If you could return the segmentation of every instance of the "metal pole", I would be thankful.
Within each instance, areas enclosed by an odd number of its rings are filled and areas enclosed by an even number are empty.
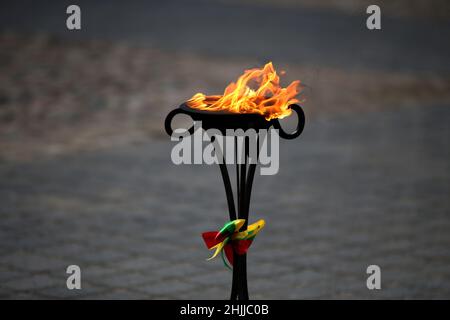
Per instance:
[[[243,163],[238,163],[237,146],[237,142],[235,139],[236,165],[236,185],[237,205],[238,211],[236,212],[234,201],[233,193],[225,159],[225,156],[222,163],[219,165],[225,188],[229,212],[230,220],[234,220],[238,218],[247,220],[242,228],[242,229],[246,229],[248,225],[249,209],[252,185],[257,164],[249,163],[249,151],[248,140],[245,138],[243,148]],[[246,254],[242,255],[238,255],[234,252],[233,261],[233,269],[232,286],[230,300],[249,300],[247,280],[247,259]]]

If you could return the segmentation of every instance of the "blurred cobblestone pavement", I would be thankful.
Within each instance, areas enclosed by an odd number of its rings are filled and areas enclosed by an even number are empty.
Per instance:
[[[336,116],[309,122],[301,138],[281,144],[281,170],[277,176],[256,176],[251,209],[252,221],[263,217],[268,223],[249,252],[249,288],[251,297],[264,299],[327,298],[450,298],[450,215],[449,108],[441,106],[422,108],[405,108],[355,116]],[[163,299],[228,298],[232,274],[218,261],[204,261],[209,255],[201,240],[200,233],[220,226],[227,216],[224,192],[218,168],[214,166],[176,166],[170,163],[170,142],[151,140],[145,143],[57,157],[32,163],[5,163],[0,166],[0,298],[123,298]],[[67,291],[65,268],[75,263],[82,268],[82,291]],[[378,264],[382,271],[382,291],[369,291],[366,287],[366,266]]]
[[[276,176],[256,176],[252,195],[251,220],[263,218],[268,222],[249,252],[249,289],[251,299],[356,298],[450,298],[450,129],[450,84],[448,2],[435,0],[426,9],[419,1],[383,1],[382,31],[370,32],[364,28],[366,1],[305,1],[306,6],[298,6],[292,1],[163,1],[76,1],[82,8],[83,31],[72,32],[63,27],[67,2],[19,0],[0,4],[0,298],[155,299],[227,299],[230,293],[231,273],[218,261],[205,261],[211,255],[202,242],[200,233],[221,226],[227,218],[225,195],[217,166],[175,166],[170,162],[170,139],[164,135],[162,125],[166,112],[199,91],[217,95],[246,68],[257,67],[272,59],[278,70],[286,70],[285,82],[300,79],[306,86],[304,106],[308,122],[302,137],[294,141],[281,142],[280,171]],[[66,267],[75,263],[82,268],[82,291],[66,290]],[[366,287],[366,268],[375,263],[382,269],[382,291],[369,291]]]

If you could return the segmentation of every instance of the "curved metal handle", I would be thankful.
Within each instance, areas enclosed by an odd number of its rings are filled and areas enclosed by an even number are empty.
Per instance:
[[[170,136],[172,136],[173,130],[171,124],[173,119],[176,115],[181,113],[183,114],[190,115],[187,112],[179,108],[177,108],[173,110],[166,116],[165,121],[165,129],[166,133]],[[194,126],[193,126],[188,130],[191,135],[194,131]]]
[[[293,139],[299,136],[302,132],[304,128],[305,122],[305,115],[302,109],[299,105],[293,104],[288,107],[290,108],[297,113],[298,119],[298,121],[297,126],[295,131],[291,133],[287,133],[287,132],[283,130],[278,119],[277,118],[274,122],[274,127],[279,130],[279,136],[285,139]]]

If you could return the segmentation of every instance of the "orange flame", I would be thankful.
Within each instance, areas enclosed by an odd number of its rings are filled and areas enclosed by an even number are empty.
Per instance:
[[[287,87],[283,89],[280,85],[280,79],[275,70],[271,61],[261,69],[256,68],[247,70],[238,79],[236,83],[232,82],[226,88],[223,95],[217,95],[207,96],[202,93],[195,94],[192,98],[187,101],[187,105],[192,108],[208,111],[226,111],[234,113],[254,113],[263,115],[267,121],[276,118],[283,118],[290,115],[292,111],[288,108],[290,104],[297,103],[300,101],[294,97],[300,93],[300,81],[294,81]]]

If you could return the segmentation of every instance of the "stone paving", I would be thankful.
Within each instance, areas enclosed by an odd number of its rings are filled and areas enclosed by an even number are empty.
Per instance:
[[[448,21],[394,18],[383,8],[383,31],[369,32],[364,28],[365,6],[350,3],[351,12],[278,6],[274,1],[270,6],[206,1],[127,2],[113,1],[107,8],[91,1],[79,0],[83,13],[83,31],[72,32],[63,27],[67,2],[40,4],[26,0],[1,5],[0,16],[0,299],[226,299],[230,295],[231,273],[218,261],[205,261],[210,255],[199,234],[223,225],[227,216],[225,194],[217,166],[174,166],[170,160],[171,143],[162,131],[162,121],[167,111],[199,90],[216,94],[245,69],[272,60],[287,72],[287,80],[301,79],[307,86],[307,127],[300,139],[281,143],[280,172],[275,176],[256,176],[252,195],[251,220],[264,218],[267,224],[250,249],[248,274],[251,299],[311,299],[450,298],[450,136],[448,124],[450,98]],[[381,266],[382,290],[369,291],[366,287],[366,267],[373,264]],[[82,290],[66,289],[66,267],[73,264],[81,266]]]
[[[251,220],[266,218],[266,227],[257,238],[249,253],[249,288],[251,299],[355,298],[360,299],[397,298],[450,298],[450,179],[448,106],[427,106],[363,114],[334,116],[310,121],[301,139],[281,142],[280,173],[274,176],[256,176],[252,197]],[[225,197],[218,168],[213,166],[175,166],[170,161],[171,143],[167,140],[149,139],[147,143],[125,145],[121,147],[55,157],[32,162],[2,162],[0,168],[0,298],[13,299],[75,298],[80,299],[227,299],[230,291],[231,273],[218,261],[204,261],[209,255],[199,234],[222,225],[227,215]],[[66,267],[72,264],[80,265],[82,272],[82,290],[66,290]],[[380,265],[382,273],[382,289],[371,291],[366,288],[366,267],[372,264]]]

